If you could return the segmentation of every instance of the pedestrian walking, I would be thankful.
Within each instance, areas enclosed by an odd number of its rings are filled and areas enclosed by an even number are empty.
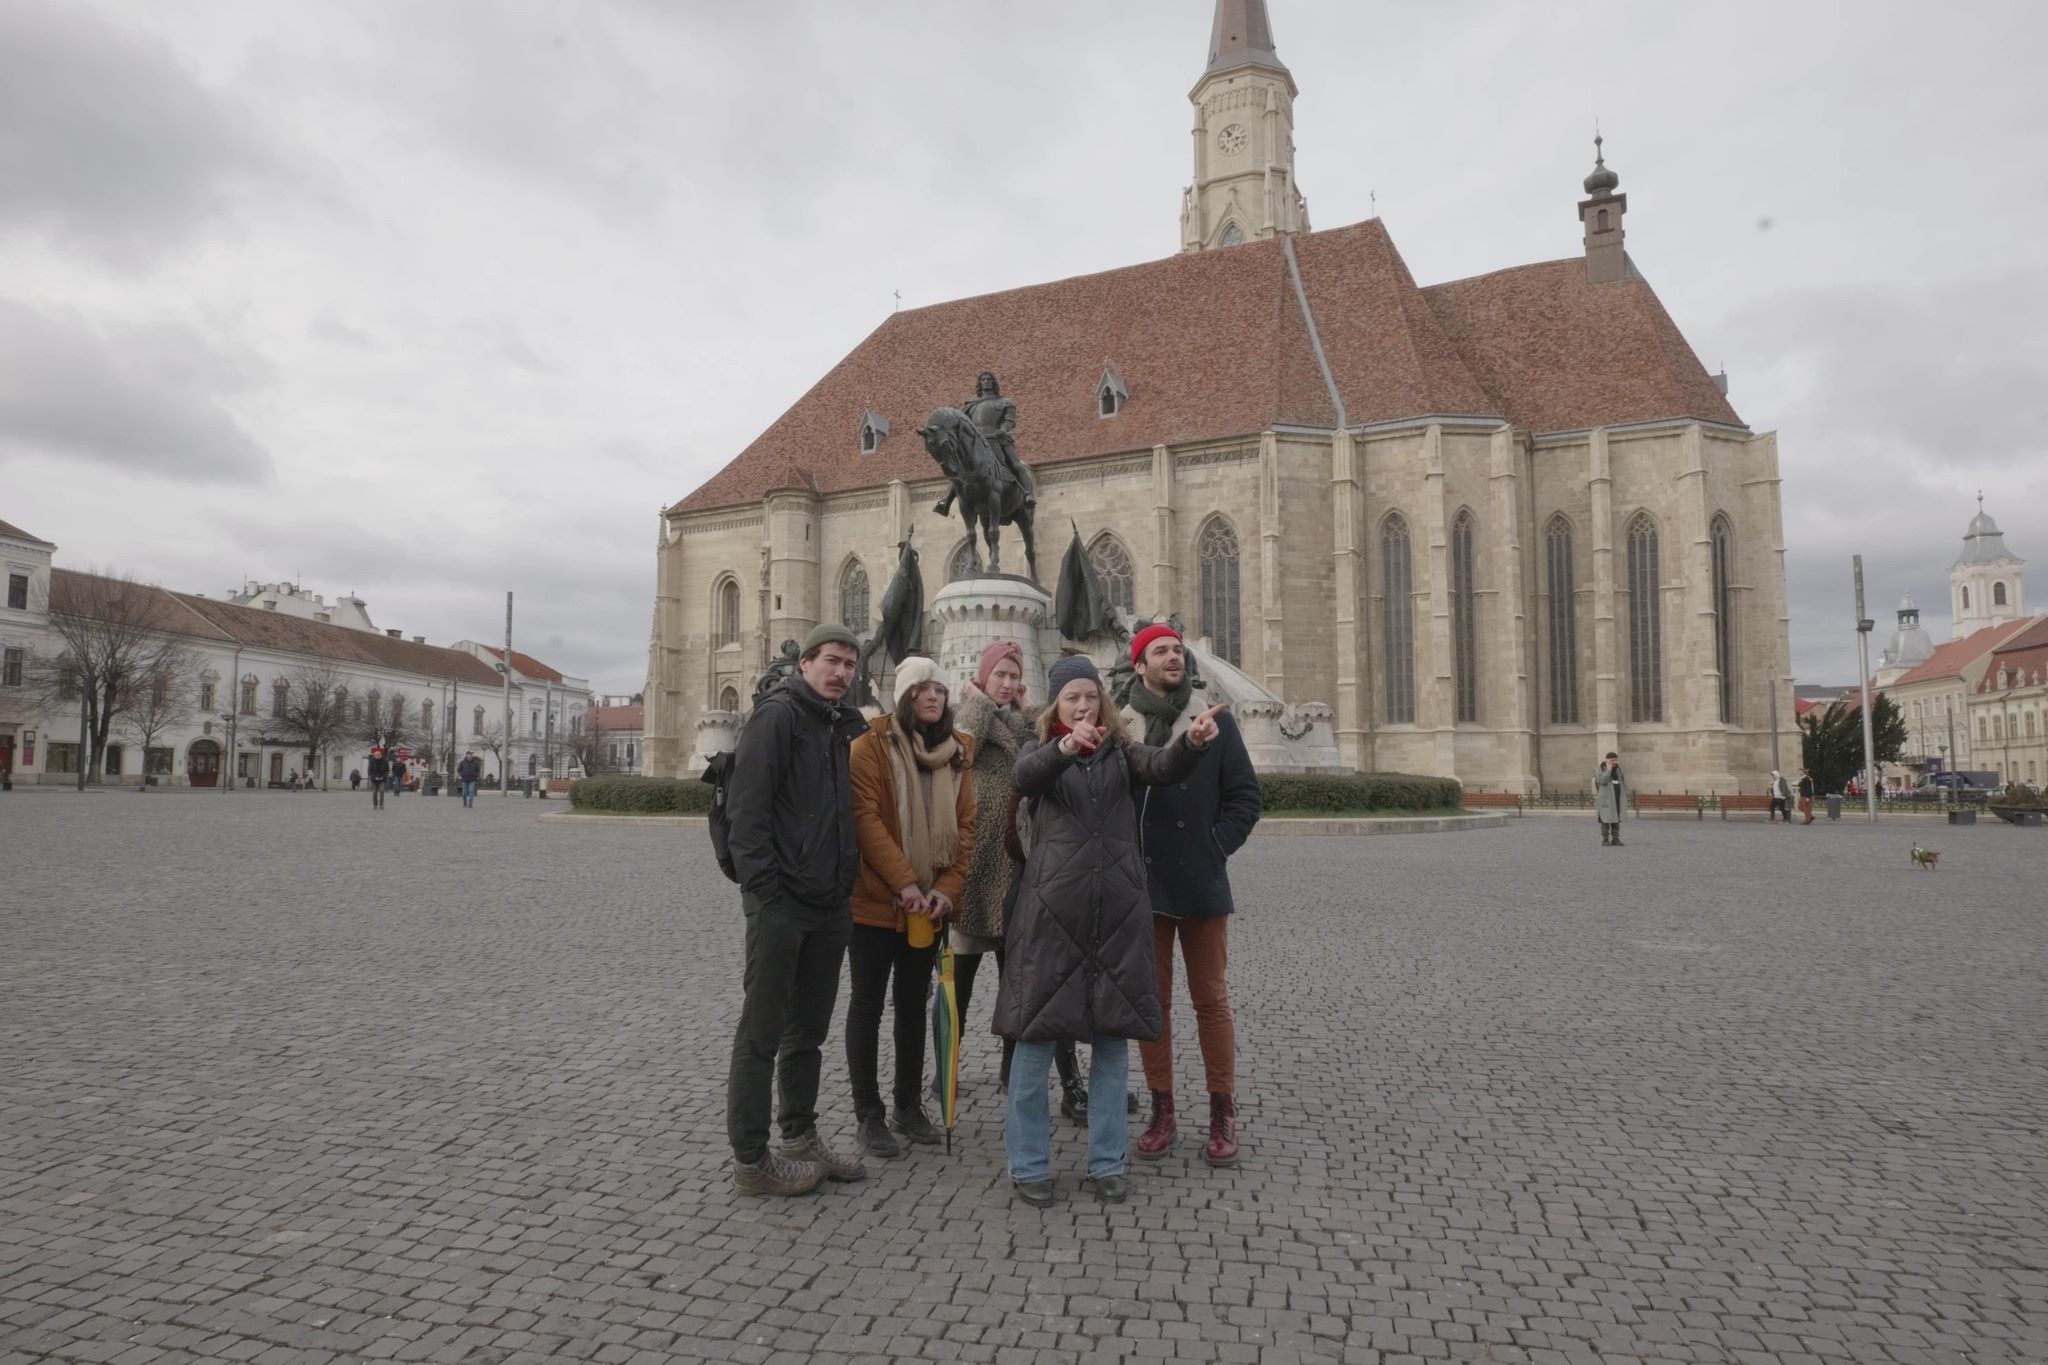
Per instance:
[[[1600,822],[1603,846],[1622,847],[1620,830],[1626,799],[1625,779],[1616,752],[1610,751],[1599,764],[1594,779],[1595,816]]]
[[[481,774],[481,763],[475,752],[467,752],[462,760],[458,763],[456,771],[462,804],[466,808],[473,808],[478,784]]]
[[[371,787],[374,809],[383,809],[390,778],[391,765],[383,746],[372,746],[367,766],[368,778]]]
[[[1003,935],[1005,910],[1022,869],[1022,859],[1011,854],[1011,778],[1017,756],[1032,739],[1036,711],[1029,704],[1023,677],[1021,647],[1016,640],[998,640],[983,649],[974,680],[964,685],[953,723],[973,742],[973,778],[977,810],[975,843],[959,913],[948,929],[949,945],[955,955],[956,994],[960,1018],[967,1019],[973,988],[984,959],[993,957],[999,977],[1004,961]],[[1087,1096],[1080,1079],[1076,1048],[1069,1040],[1056,1046],[1054,1060],[1061,1087],[1061,1113],[1071,1121],[1085,1123]],[[1004,1040],[998,1088],[1005,1088],[1015,1043]]]
[[[395,797],[403,792],[408,774],[407,764],[401,759],[394,759],[391,766],[390,779],[391,796]]]
[[[860,862],[851,808],[849,744],[864,728],[859,713],[842,703],[856,671],[859,644],[843,627],[819,626],[804,640],[796,672],[758,701],[741,733],[725,790],[729,825],[728,847],[741,887],[745,923],[744,995],[729,1067],[727,1119],[735,1188],[742,1194],[793,1195],[811,1192],[826,1179],[859,1180],[866,1174],[860,1162],[834,1153],[818,1131],[816,1109],[823,1043],[828,1035],[852,924],[850,900]],[[768,1149],[775,1090],[780,1089],[781,1150]]]
[[[937,1145],[942,1136],[922,1107],[926,1009],[939,934],[962,900],[977,830],[971,741],[955,729],[949,695],[935,661],[913,655],[896,666],[894,714],[873,718],[850,750],[852,812],[861,865],[852,896],[846,1051],[860,1142],[867,1154],[887,1160],[901,1154],[895,1133],[914,1145]],[[891,1107],[885,1110],[878,1082],[880,1024],[893,981],[895,1071]]]
[[[1804,825],[1814,824],[1813,805],[1815,788],[1813,780],[1808,769],[1802,767],[1799,771],[1799,778],[1797,784],[1797,806]]]
[[[1791,787],[1782,772],[1774,769],[1770,772],[1767,785],[1769,800],[1767,823],[1774,823],[1782,816],[1788,826],[1791,822]]]
[[[298,771],[294,768],[288,771],[287,790],[296,793],[300,788],[300,780]]]
[[[352,792],[359,790],[363,779],[361,768],[353,768],[348,776]]]
[[[1162,748],[1131,742],[1093,664],[1084,656],[1066,656],[1048,671],[1054,701],[1037,719],[1037,741],[1019,756],[1012,783],[1020,797],[1020,840],[1027,852],[1023,881],[1005,929],[1006,961],[995,1012],[995,1031],[1015,1042],[1004,1127],[1007,1166],[1019,1200],[1043,1208],[1055,1199],[1049,1166],[1048,1072],[1058,1040],[1091,1045],[1087,1173],[1083,1188],[1105,1203],[1126,1199],[1128,1041],[1157,1038],[1162,1023],[1156,988],[1150,900],[1139,842],[1138,790],[1186,780],[1218,733],[1215,706],[1195,716],[1179,739]]]
[[[1190,775],[1176,783],[1147,790],[1141,808],[1143,848],[1150,893],[1157,987],[1161,1004],[1160,1035],[1138,1047],[1152,1104],[1147,1126],[1135,1145],[1139,1158],[1160,1159],[1172,1147],[1177,1133],[1171,1028],[1175,945],[1178,941],[1197,1028],[1210,1111],[1204,1158],[1211,1166],[1233,1166],[1240,1159],[1236,1132],[1234,1023],[1227,990],[1228,926],[1234,907],[1227,860],[1247,842],[1263,809],[1262,790],[1239,728],[1227,711],[1215,715],[1217,734]],[[1137,633],[1130,653],[1137,678],[1121,718],[1148,745],[1161,748],[1186,732],[1204,708],[1193,687],[1184,640],[1170,625],[1154,625]]]

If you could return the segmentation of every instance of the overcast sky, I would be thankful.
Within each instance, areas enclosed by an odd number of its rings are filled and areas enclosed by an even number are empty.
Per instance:
[[[252,576],[364,596],[377,623],[445,643],[501,631],[504,590],[519,593],[519,645],[611,692],[638,690],[644,671],[657,514],[741,449],[902,300],[910,306],[1153,259],[1176,250],[1192,86],[1206,58],[1210,0],[1036,0],[1020,3],[585,0],[0,0],[0,516],[58,543],[60,564],[106,566],[215,595]],[[1578,253],[1576,210],[1596,114],[1629,200],[1630,253],[1751,426],[1780,432],[1796,671],[1808,682],[1854,678],[1848,555],[1864,552],[1878,616],[1911,590],[1945,639],[1946,573],[1980,488],[2048,603],[2048,85],[2038,70],[2048,10],[2032,3],[1444,3],[1434,0],[1270,0],[1278,46],[1298,80],[1298,173],[1319,227],[1380,215],[1423,284]]]

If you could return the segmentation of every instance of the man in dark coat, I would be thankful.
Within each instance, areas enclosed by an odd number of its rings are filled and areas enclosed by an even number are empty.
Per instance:
[[[390,777],[391,765],[382,746],[376,746],[371,749],[367,770],[373,797],[373,809],[383,809],[385,802],[385,797]]]
[[[1139,1046],[1152,1106],[1149,1123],[1135,1146],[1140,1158],[1160,1159],[1174,1143],[1177,1127],[1173,1095],[1171,1017],[1174,943],[1179,939],[1210,1097],[1210,1122],[1204,1157],[1214,1167],[1237,1164],[1234,1027],[1226,983],[1228,918],[1234,910],[1226,860],[1247,842],[1262,812],[1262,792],[1239,728],[1226,711],[1218,714],[1219,737],[1186,780],[1146,792],[1142,819],[1144,846],[1153,912],[1156,978],[1163,1007],[1159,1037]],[[1131,659],[1139,682],[1130,691],[1124,721],[1146,744],[1165,745],[1205,709],[1192,687],[1183,638],[1169,625],[1154,625],[1139,632],[1132,640]]]
[[[844,627],[820,626],[804,641],[795,675],[759,699],[740,736],[726,790],[730,852],[742,890],[746,923],[744,1000],[732,1050],[728,1087],[728,1133],[734,1154],[734,1184],[741,1194],[779,1195],[807,1194],[826,1179],[857,1180],[866,1174],[858,1162],[833,1153],[816,1129],[816,1106],[822,1046],[828,1035],[852,924],[850,899],[859,864],[851,806],[849,743],[867,727],[859,713],[841,704],[857,670],[858,642]],[[770,1152],[771,1099],[779,1077],[783,1148]]]
[[[481,762],[474,753],[470,751],[457,765],[456,773],[460,788],[461,799],[465,808],[473,808],[478,784],[481,776]]]

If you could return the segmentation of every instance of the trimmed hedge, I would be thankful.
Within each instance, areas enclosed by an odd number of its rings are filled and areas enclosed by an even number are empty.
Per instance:
[[[1274,814],[1341,813],[1368,810],[1409,811],[1457,810],[1461,789],[1454,780],[1383,772],[1379,774],[1265,774],[1260,777],[1267,812]],[[696,779],[663,779],[640,776],[606,776],[581,779],[570,788],[571,808],[596,813],[704,814],[710,809],[711,787]]]
[[[1462,790],[1455,780],[1395,773],[1364,774],[1262,774],[1260,778],[1267,814],[1347,813],[1370,810],[1431,812],[1457,810]]]
[[[666,779],[627,775],[584,778],[573,784],[569,794],[572,809],[597,813],[706,814],[710,808],[712,788],[698,779]]]

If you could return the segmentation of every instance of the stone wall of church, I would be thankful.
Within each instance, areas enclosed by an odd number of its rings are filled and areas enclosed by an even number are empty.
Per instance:
[[[1775,439],[1681,423],[1530,439],[1491,422],[1448,420],[1364,433],[1278,433],[1050,466],[1040,471],[1039,579],[1050,586],[1076,523],[1086,540],[1113,532],[1132,561],[1136,612],[1178,611],[1194,636],[1228,639],[1234,545],[1236,658],[1243,669],[1289,699],[1335,705],[1340,748],[1363,768],[1454,775],[1477,789],[1576,789],[1606,749],[1621,751],[1640,790],[1757,790],[1771,764],[1770,689],[1777,679],[1779,735],[1794,756]],[[662,534],[647,751],[650,772],[679,773],[694,751],[697,720],[727,699],[746,704],[753,681],[782,640],[841,617],[854,564],[867,581],[866,623],[875,621],[902,535],[914,528],[929,600],[944,583],[963,529],[932,514],[944,484],[931,480],[829,495],[774,493],[756,507],[680,516]],[[1640,515],[1657,534],[1662,718],[1634,719],[1630,713],[1628,535]],[[1389,714],[1387,533],[1396,523],[1407,530],[1413,719]],[[1552,711],[1549,529],[1568,534],[1577,713]],[[1455,535],[1461,515],[1471,520],[1474,719],[1460,720],[1452,593]],[[1715,627],[1713,528],[1726,516],[1734,619],[1732,714],[1722,721]],[[739,588],[739,630],[724,630],[719,615],[727,581]],[[1004,531],[1005,569],[1023,570],[1017,533]]]

